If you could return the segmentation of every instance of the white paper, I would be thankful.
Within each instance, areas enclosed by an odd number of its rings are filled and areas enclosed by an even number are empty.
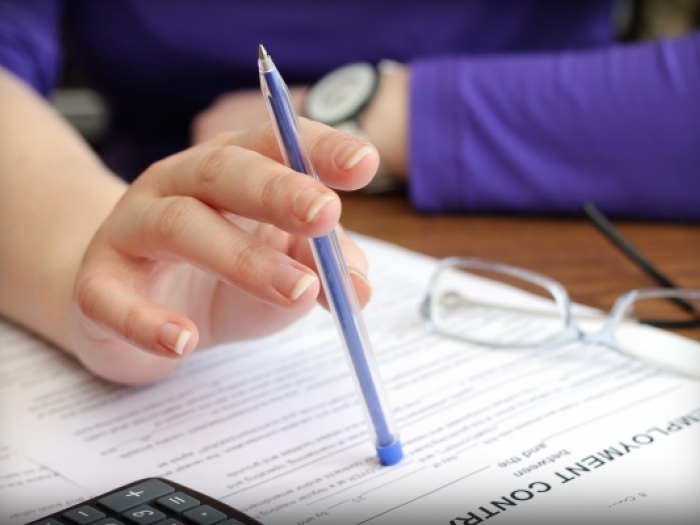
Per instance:
[[[660,371],[602,347],[578,342],[545,351],[485,350],[426,332],[418,310],[434,260],[388,245],[360,237],[371,264],[370,275],[376,292],[364,316],[407,455],[401,465],[381,468],[371,444],[347,364],[330,315],[319,308],[299,324],[266,339],[220,347],[194,355],[178,372],[158,384],[139,388],[114,387],[91,376],[70,359],[6,327],[18,341],[3,344],[0,391],[1,441],[96,494],[143,477],[163,476],[214,496],[268,524],[417,523],[455,524],[492,523],[694,523],[700,515],[700,383]]]
[[[20,525],[80,502],[88,497],[88,491],[77,486],[46,467],[29,460],[9,448],[0,446],[0,524],[5,525]]]

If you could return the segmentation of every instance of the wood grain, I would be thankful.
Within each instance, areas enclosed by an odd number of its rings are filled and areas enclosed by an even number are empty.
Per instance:
[[[585,217],[564,217],[444,214],[436,215],[415,213],[404,194],[369,195],[358,193],[340,194],[343,202],[342,223],[346,229],[381,239],[438,258],[450,256],[472,256],[516,265],[548,275],[565,285],[574,301],[608,311],[619,295],[631,289],[655,287],[655,283],[604,236]],[[620,231],[663,273],[683,287],[700,289],[700,225],[634,221],[613,221]],[[700,329],[682,332],[700,339]]]

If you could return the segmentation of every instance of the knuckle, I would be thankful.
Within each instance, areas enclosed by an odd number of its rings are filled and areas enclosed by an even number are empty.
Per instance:
[[[263,210],[270,210],[279,209],[279,199],[281,195],[291,195],[292,191],[291,184],[294,174],[281,167],[273,166],[268,168],[264,176],[260,178],[260,184],[259,195],[260,205]]]
[[[103,275],[99,273],[92,273],[94,274],[79,278],[76,282],[74,293],[75,301],[80,312],[89,319],[94,320],[98,320],[99,312],[99,300],[102,295],[108,279]]]
[[[139,182],[149,178],[151,176],[155,177],[156,179],[160,178],[171,170],[174,163],[172,156],[170,157],[166,157],[155,162],[148,167],[142,175],[136,180]]]
[[[223,171],[230,160],[230,149],[222,146],[214,148],[205,154],[194,172],[195,179],[198,183],[209,184],[215,181],[220,173]]]
[[[315,135],[314,140],[311,141],[310,148],[316,153],[320,153],[324,154],[331,151],[342,142],[348,142],[348,135],[338,132],[337,130],[325,130]],[[352,135],[352,142],[360,142],[362,139]]]
[[[157,239],[167,242],[171,241],[179,237],[188,224],[193,218],[194,205],[196,200],[192,197],[173,197],[162,199],[156,204],[159,208],[153,215],[152,221],[150,229]]]
[[[131,303],[126,308],[123,315],[121,330],[120,331],[123,338],[133,344],[138,344],[141,339],[140,335],[141,333],[142,321],[144,318],[144,308],[138,303]]]
[[[277,137],[275,129],[271,123],[265,123],[254,128],[248,131],[248,140],[253,144],[257,145],[256,148],[263,154],[271,158],[279,158],[279,149]]]
[[[229,131],[222,131],[217,133],[211,141],[212,144],[216,145],[221,147],[229,145],[235,145],[237,142],[241,132]]]
[[[257,280],[253,277],[261,267],[260,261],[262,258],[261,249],[256,243],[249,239],[242,239],[232,244],[227,258],[228,264],[228,269],[227,271],[229,280],[239,285],[246,283],[251,284]]]
[[[276,134],[275,129],[272,124],[268,123],[264,123],[253,131],[259,134],[259,138],[262,143],[269,144],[277,144],[277,138]]]
[[[347,135],[335,129],[320,123],[308,120],[304,118],[300,118],[300,126],[311,151],[320,148],[332,147],[340,140],[347,140]],[[359,137],[353,136],[354,140]]]

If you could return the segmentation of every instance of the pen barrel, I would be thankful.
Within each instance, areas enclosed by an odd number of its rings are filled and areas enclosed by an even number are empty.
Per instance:
[[[333,232],[326,236],[310,239],[311,246],[325,293],[351,369],[356,387],[361,395],[363,409],[381,462],[386,465],[396,464],[402,457],[401,447],[378,371],[377,365],[351,279],[338,242],[337,235]],[[276,70],[264,72],[261,68],[260,78],[262,90],[272,119],[285,162],[291,169],[318,178],[303,142],[298,121],[292,107],[287,88]]]
[[[353,377],[356,387],[361,395],[364,411],[374,438],[375,445],[378,450],[394,445],[399,439],[390,416],[391,412],[384,392],[376,361],[350,277],[343,259],[335,232],[327,236],[311,239],[311,245],[327,299],[349,363],[354,372]]]

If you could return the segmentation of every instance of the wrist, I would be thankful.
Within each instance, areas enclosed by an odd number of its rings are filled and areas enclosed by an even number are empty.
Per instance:
[[[408,102],[408,70],[405,66],[385,59],[377,67],[365,62],[352,63],[330,72],[311,88],[304,104],[304,114],[309,118],[326,124],[346,133],[358,135],[372,142],[380,155],[380,165],[375,177],[365,190],[369,192],[382,192],[394,189],[406,175],[407,160],[406,149]]]
[[[393,62],[387,62],[380,65],[379,70],[380,74],[377,88],[375,94],[359,116],[359,123],[365,135],[377,149],[386,172],[398,178],[405,179],[407,174],[408,85],[409,81],[409,68]]]

